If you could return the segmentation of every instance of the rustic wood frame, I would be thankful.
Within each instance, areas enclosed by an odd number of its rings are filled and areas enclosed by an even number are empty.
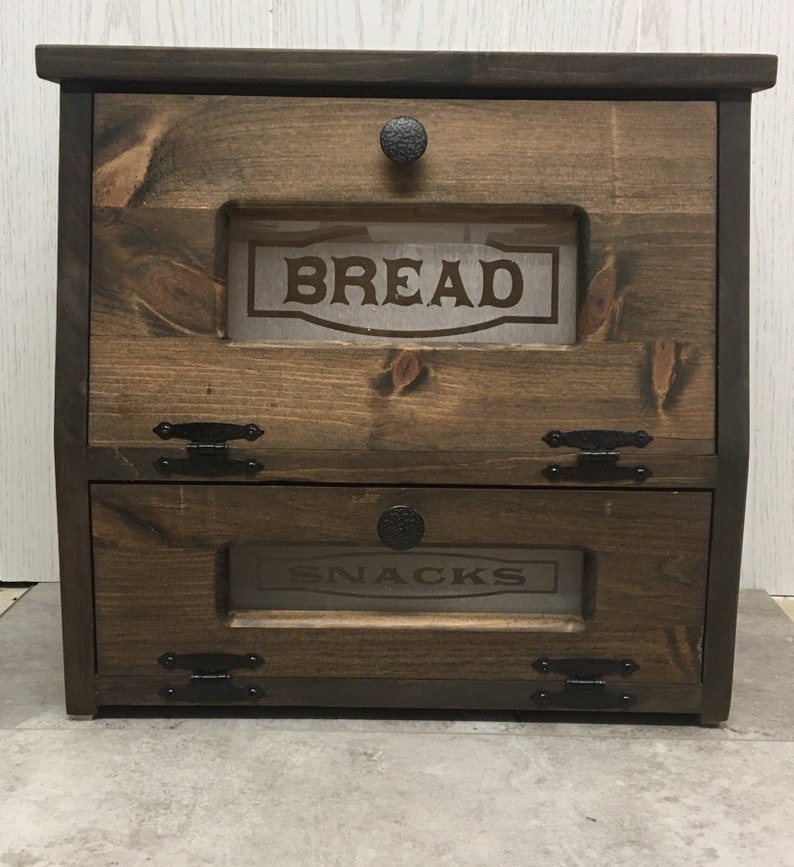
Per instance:
[[[88,478],[123,478],[124,457],[87,449],[87,403],[93,93],[99,91],[280,94],[360,96],[405,94],[466,98],[526,98],[709,99],[718,103],[718,327],[717,338],[718,380],[716,481],[713,460],[698,460],[703,487],[715,491],[704,648],[702,689],[687,687],[686,696],[664,687],[655,688],[648,710],[699,712],[703,724],[717,724],[729,713],[749,445],[748,283],[749,279],[749,142],[750,94],[775,84],[777,60],[774,56],[485,54],[392,52],[280,51],[39,46],[36,53],[38,75],[61,84],[61,109],[55,431],[56,476],[62,588],[66,700],[68,713],[87,717],[96,713],[97,705],[123,703],[142,695],[143,683],[123,690],[108,678],[95,678],[94,613]],[[277,699],[267,703],[510,708],[524,705],[534,683],[483,682],[474,690],[467,682],[315,682],[272,684]],[[405,481],[405,469],[386,466],[396,480]],[[346,478],[344,466],[332,471],[329,480]],[[306,457],[322,464],[323,456]]]
[[[718,172],[717,353],[717,479],[715,484],[703,662],[703,702],[700,714],[702,723],[714,725],[728,718],[730,707],[749,453],[749,278],[750,208],[750,96],[745,96],[718,101]]]
[[[86,462],[90,280],[92,144],[93,99],[91,94],[65,91],[61,96],[61,127],[60,131],[58,273],[54,435],[66,697],[67,712],[76,716],[92,715],[97,711],[93,680],[95,670],[93,583],[89,492]]]
[[[627,54],[590,54],[487,52],[476,53],[446,52],[170,48],[43,45],[37,47],[37,69],[40,77],[86,91],[179,92],[180,87],[190,92],[251,92],[251,88],[264,88],[270,94],[285,93],[358,95],[375,92],[391,96],[397,92],[482,97],[488,92],[561,98],[565,94],[583,98],[588,94],[620,94],[634,100],[650,93],[655,98],[713,98],[720,93],[753,92],[771,87],[776,82],[777,58],[771,55]]]

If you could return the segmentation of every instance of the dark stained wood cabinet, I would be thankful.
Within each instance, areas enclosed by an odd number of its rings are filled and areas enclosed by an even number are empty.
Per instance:
[[[748,449],[747,287],[750,95],[775,83],[776,59],[768,56],[550,55],[271,51],[43,46],[36,51],[39,75],[61,84],[60,223],[55,437],[68,712],[85,716],[111,705],[349,706],[615,710],[690,713],[713,725],[729,714]]]

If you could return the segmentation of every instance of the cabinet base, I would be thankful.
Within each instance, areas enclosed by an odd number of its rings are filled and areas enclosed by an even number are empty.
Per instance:
[[[512,711],[559,711],[564,709],[556,706],[541,707],[531,698],[540,691],[555,693],[565,688],[565,680],[489,681],[472,681],[318,678],[274,678],[243,676],[233,679],[240,686],[259,686],[258,697],[245,701],[226,702],[216,700],[170,701],[160,693],[169,681],[166,677],[96,677],[96,693],[98,706],[168,706],[244,708],[279,707],[318,707],[394,709]],[[637,700],[622,712],[696,714],[701,710],[702,689],[700,685],[660,685],[627,681],[608,684],[615,693],[628,692]],[[615,707],[594,708],[582,707],[567,710],[584,710],[615,711]]]

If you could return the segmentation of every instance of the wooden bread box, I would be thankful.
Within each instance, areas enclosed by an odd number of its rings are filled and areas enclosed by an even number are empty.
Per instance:
[[[777,59],[768,56],[491,54],[122,48],[39,46],[38,75],[61,84],[59,260],[55,434],[67,711],[85,717],[109,706],[160,705],[397,707],[686,713],[716,725],[729,712],[748,453],[748,270],[750,93],[774,85]]]

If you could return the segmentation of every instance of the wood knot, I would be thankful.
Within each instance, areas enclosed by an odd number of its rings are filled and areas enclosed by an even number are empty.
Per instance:
[[[386,369],[372,381],[373,386],[377,392],[383,396],[408,393],[419,387],[426,380],[429,370],[423,362],[420,351],[414,350],[403,350],[394,355],[387,363]]]
[[[604,340],[614,329],[620,316],[621,304],[617,289],[617,269],[614,255],[610,254],[602,267],[593,278],[587,290],[577,323],[578,340]]]
[[[676,342],[657,341],[650,349],[650,379],[652,399],[659,413],[669,408],[671,404],[676,398],[679,388],[683,362],[682,355],[682,346]]]
[[[421,373],[423,368],[419,352],[411,350],[406,350],[399,353],[392,362],[391,367],[392,380],[393,384],[396,389],[403,389],[415,382]]]

